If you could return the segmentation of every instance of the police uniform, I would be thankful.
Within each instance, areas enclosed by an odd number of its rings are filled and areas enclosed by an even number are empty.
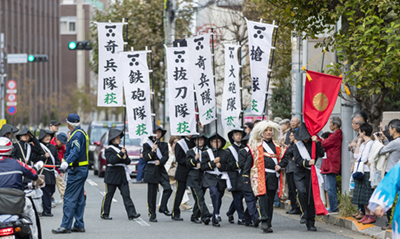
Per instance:
[[[195,202],[193,207],[193,211],[191,217],[191,221],[196,223],[200,223],[202,222],[206,225],[208,225],[210,221],[211,215],[206,205],[204,195],[206,190],[203,186],[202,182],[204,173],[201,169],[197,168],[197,164],[201,163],[201,159],[202,151],[206,150],[205,144],[207,137],[201,133],[192,137],[195,139],[203,137],[204,139],[204,145],[200,148],[197,146],[187,152],[186,165],[190,170],[188,175],[187,184],[191,189],[193,197]],[[200,153],[200,158],[196,160],[197,153]],[[199,216],[202,219],[199,222]]]
[[[107,167],[105,173],[104,179],[106,191],[102,202],[101,215],[102,220],[103,219],[109,220],[113,219],[109,216],[111,204],[114,194],[117,188],[120,190],[128,217],[129,220],[140,217],[140,214],[137,214],[134,204],[130,196],[129,184],[130,176],[130,171],[127,165],[131,164],[131,161],[127,154],[122,153],[121,149],[123,148],[118,145],[113,143],[113,140],[119,136],[123,137],[124,135],[123,131],[118,129],[111,129],[109,132],[108,148],[105,151],[105,155],[107,162]],[[124,155],[127,158],[123,159]]]
[[[175,156],[177,164],[177,167],[174,179],[175,179],[177,184],[172,213],[172,220],[182,221],[184,220],[180,216],[180,207],[186,188],[186,184],[188,176],[190,169],[186,165],[186,161],[187,151],[195,146],[194,140],[186,137],[177,142],[175,146]]]
[[[88,168],[89,160],[88,156],[89,142],[89,138],[86,132],[78,126],[73,130],[66,146],[65,158],[65,162],[69,165],[66,189],[64,196],[63,213],[63,217],[61,227],[57,229],[53,229],[52,232],[57,234],[60,233],[67,233],[71,231],[73,220],[75,217],[75,220],[72,231],[78,231],[82,232],[85,230],[83,216],[85,208],[84,188],[85,182],[88,176]],[[67,122],[74,123],[79,123],[80,119],[77,114],[72,113],[67,117]]]
[[[243,129],[232,129],[228,134],[228,138],[232,145],[226,149],[228,156],[230,167],[228,174],[232,184],[232,190],[231,190],[233,198],[227,213],[228,219],[230,223],[234,223],[234,219],[233,215],[236,210],[239,216],[238,225],[244,225],[244,214],[243,199],[243,195],[241,189],[241,185],[242,181],[238,180],[240,175],[241,170],[239,163],[239,154],[238,156],[239,151],[245,147],[245,146],[240,143],[238,144],[234,141],[233,136],[236,131],[242,134],[242,139],[246,135]]]
[[[225,188],[232,189],[232,186],[227,172],[230,166],[228,160],[228,156],[226,151],[222,149],[226,145],[226,140],[218,134],[214,133],[207,139],[207,146],[210,148],[202,153],[201,168],[205,173],[203,179],[203,187],[209,188],[210,192],[210,196],[212,201],[213,206],[213,210],[212,225],[218,227],[220,226],[219,221],[221,221],[220,213],[220,209],[223,195],[224,195]],[[212,148],[211,144],[211,140],[217,138],[221,140],[221,144],[218,149]],[[221,167],[217,169],[216,163],[213,161],[219,156]]]
[[[144,171],[144,176],[143,178],[144,182],[148,184],[148,192],[147,196],[148,204],[148,210],[149,218],[151,222],[157,222],[156,215],[156,202],[158,186],[160,184],[163,188],[163,193],[159,210],[160,213],[163,213],[168,216],[171,216],[171,214],[168,210],[167,205],[169,199],[172,192],[171,186],[169,182],[169,177],[164,166],[168,159],[169,158],[168,145],[166,142],[158,142],[158,147],[156,151],[152,152],[153,146],[156,140],[152,137],[149,137],[148,141],[143,144],[143,157],[146,162],[146,165]],[[165,130],[159,126],[154,131],[161,130],[162,134],[160,138],[162,138],[166,134],[166,130]],[[155,160],[159,160],[160,164],[155,166]]]

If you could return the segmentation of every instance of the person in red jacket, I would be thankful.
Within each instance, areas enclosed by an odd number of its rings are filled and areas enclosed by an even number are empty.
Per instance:
[[[328,136],[329,137],[321,142],[321,144],[326,153],[327,158],[323,160],[321,167],[321,174],[326,174],[326,180],[325,182],[328,194],[329,201],[330,207],[329,212],[338,212],[337,193],[337,185],[336,176],[340,173],[341,165],[341,147],[342,141],[341,120],[339,117],[333,116],[335,117],[331,117],[329,124],[330,130],[334,132]]]
[[[60,161],[63,162],[64,156],[66,149],[66,144],[68,139],[66,134],[65,133],[61,133],[54,137],[53,137],[50,143],[56,147]],[[63,178],[65,171],[66,170],[63,170],[59,169],[59,173],[56,179],[56,185],[58,190],[60,194],[61,200],[63,200],[63,198],[65,191],[65,187]]]

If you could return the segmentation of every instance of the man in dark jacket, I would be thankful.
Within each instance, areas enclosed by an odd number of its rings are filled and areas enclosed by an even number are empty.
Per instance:
[[[229,223],[234,223],[234,219],[233,215],[236,210],[239,218],[238,221],[238,225],[245,225],[244,218],[243,195],[241,189],[241,180],[238,180],[240,175],[239,154],[238,156],[239,151],[245,147],[241,142],[242,138],[246,135],[243,129],[232,129],[228,134],[228,138],[232,145],[227,148],[226,150],[228,154],[228,159],[230,163],[230,169],[228,172],[228,174],[232,184],[232,190],[231,190],[233,198],[232,202],[227,213]]]
[[[198,135],[194,135],[193,138],[196,142],[196,146],[188,151],[186,159],[186,165],[190,170],[188,175],[187,184],[191,189],[193,197],[195,202],[193,208],[193,212],[191,217],[191,221],[199,224],[202,222],[206,225],[208,225],[210,221],[211,216],[205,202],[204,195],[206,190],[203,186],[202,181],[204,172],[201,169],[201,156],[203,152],[207,148],[205,144],[207,137],[201,133]],[[201,217],[201,221],[197,218]]]
[[[192,139],[192,135],[186,135],[183,139],[179,140],[175,146],[175,158],[177,163],[177,167],[174,179],[177,181],[176,191],[174,201],[172,213],[172,220],[179,221],[183,221],[183,218],[180,217],[180,207],[183,197],[185,191],[187,186],[186,184],[188,176],[190,169],[186,165],[186,158],[188,150],[195,146],[194,140]]]
[[[155,130],[156,137],[150,136],[147,142],[143,144],[143,157],[146,162],[146,165],[144,171],[144,182],[148,184],[148,191],[147,198],[148,202],[149,222],[157,222],[156,215],[156,202],[158,186],[160,184],[163,188],[163,193],[159,210],[159,212],[164,214],[167,216],[171,216],[171,213],[168,211],[167,206],[168,200],[172,192],[171,186],[169,182],[169,178],[164,166],[168,160],[169,156],[168,147],[168,143],[159,141],[168,132],[159,126],[157,126]]]
[[[213,133],[207,140],[207,146],[210,148],[202,153],[201,168],[205,173],[203,179],[203,187],[209,188],[210,192],[210,196],[212,201],[213,206],[213,210],[212,225],[216,227],[220,227],[219,221],[221,221],[220,210],[222,198],[224,194],[225,188],[232,189],[231,183],[227,171],[231,168],[228,159],[228,155],[226,151],[222,149],[225,145],[226,141],[223,137],[216,133]]]
[[[317,142],[317,138],[315,136],[314,138],[316,142],[316,159],[311,159],[312,151],[312,143],[311,136],[307,130],[305,125],[306,124],[302,123],[298,131],[296,132],[295,137],[298,142],[296,144],[293,152],[295,161],[297,165],[294,175],[294,179],[296,184],[299,199],[302,212],[302,216],[300,222],[302,224],[306,224],[309,231],[318,231],[315,227],[315,208],[311,185],[311,173],[310,166],[315,165],[315,161],[320,157],[324,157],[324,151],[322,147],[320,142]]]
[[[127,168],[131,161],[127,154],[126,149],[119,146],[121,139],[124,135],[123,131],[118,129],[110,129],[108,136],[108,145],[109,145],[105,151],[105,155],[107,162],[107,167],[105,173],[104,179],[106,191],[102,202],[101,213],[101,218],[107,220],[113,220],[109,216],[112,199],[117,187],[120,190],[128,217],[129,220],[132,220],[141,216],[137,213],[133,202],[130,196],[128,176],[130,180],[130,172]]]

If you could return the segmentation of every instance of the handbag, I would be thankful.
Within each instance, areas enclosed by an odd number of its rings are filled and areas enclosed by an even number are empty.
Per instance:
[[[357,165],[354,171],[352,177],[353,175],[353,178],[357,180],[361,180],[364,176],[364,162],[361,161],[361,157],[358,161]]]
[[[168,171],[168,173],[167,171],[169,177],[175,177],[176,169],[177,169],[176,164],[174,161],[171,165],[170,169]]]

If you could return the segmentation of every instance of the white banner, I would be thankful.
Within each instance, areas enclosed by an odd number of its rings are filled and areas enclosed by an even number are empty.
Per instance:
[[[223,95],[222,108],[222,126],[231,129],[240,128],[240,120],[239,120],[241,109],[241,104],[239,78],[239,73],[240,67],[238,59],[238,51],[241,47],[238,45],[231,45],[227,44],[229,45],[225,45],[225,75]]]
[[[98,31],[98,91],[97,106],[110,107],[123,106],[123,86],[122,79],[118,78],[119,64],[119,58],[118,53],[123,51],[124,44],[122,31],[124,23],[97,23]]]
[[[272,39],[273,31],[276,26],[270,24],[258,23],[260,22],[247,21],[248,34],[249,40],[249,50],[250,64],[252,87],[252,99],[251,108],[252,114],[258,115],[262,115],[264,110],[267,84],[267,75],[269,70],[269,63],[270,55],[272,44]]]
[[[195,108],[193,86],[193,78],[194,74],[190,72],[190,68],[188,47],[174,47],[170,48],[166,48],[167,62],[168,91],[169,95],[169,103],[170,111],[169,109],[171,135],[191,135],[196,133]]]
[[[147,64],[147,51],[135,51],[133,52],[119,52],[120,67],[118,74],[118,78],[122,80],[124,87],[128,123],[129,137],[132,138],[141,138],[150,136],[153,132],[152,128],[151,107],[150,89],[149,70]]]
[[[193,76],[197,102],[199,113],[200,121],[203,126],[210,123],[216,119],[216,110],[215,89],[213,72],[212,61],[212,56],[210,46],[210,34],[206,34],[195,37],[189,38],[187,40],[190,58],[190,71]]]

